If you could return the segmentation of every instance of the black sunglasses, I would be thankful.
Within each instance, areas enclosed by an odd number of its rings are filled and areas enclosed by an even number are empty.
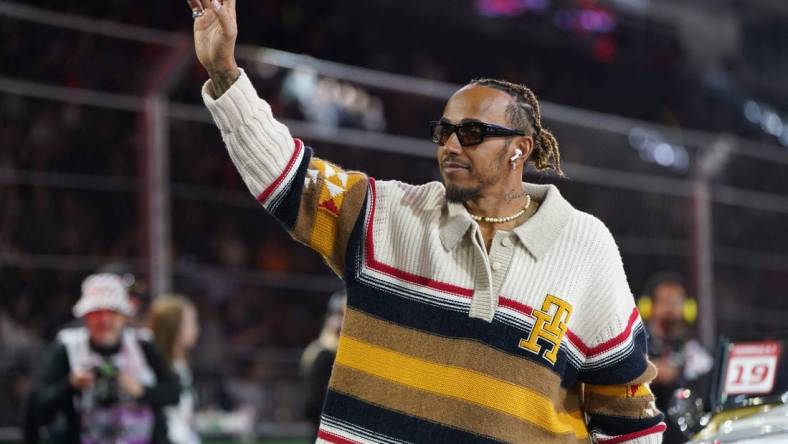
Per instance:
[[[456,133],[461,146],[465,147],[480,144],[487,136],[505,136],[526,135],[523,131],[477,121],[467,122],[456,125],[441,121],[431,121],[430,124],[431,137],[433,142],[439,145],[444,145],[453,133]]]

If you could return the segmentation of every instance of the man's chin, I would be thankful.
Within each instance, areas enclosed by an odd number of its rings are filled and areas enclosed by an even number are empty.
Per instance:
[[[457,203],[464,203],[476,197],[480,191],[480,188],[476,187],[464,187],[458,186],[447,181],[443,181],[446,189],[446,197],[447,201]]]

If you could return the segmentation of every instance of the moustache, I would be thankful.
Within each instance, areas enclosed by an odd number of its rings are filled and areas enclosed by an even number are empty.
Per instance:
[[[452,167],[456,168],[457,167],[463,168],[470,169],[470,165],[459,161],[455,158],[451,157],[447,157],[443,159],[442,158],[441,165],[443,167]]]

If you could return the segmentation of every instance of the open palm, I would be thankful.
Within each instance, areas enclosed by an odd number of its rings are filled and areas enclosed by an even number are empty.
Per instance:
[[[237,27],[235,5],[235,0],[216,0],[212,2],[208,0],[187,0],[193,10],[202,10],[204,14],[194,20],[194,37],[196,54],[201,64],[210,72],[232,69],[236,68],[234,53],[237,34]]]

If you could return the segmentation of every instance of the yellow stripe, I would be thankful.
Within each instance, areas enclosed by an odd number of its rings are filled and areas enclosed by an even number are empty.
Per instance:
[[[647,384],[637,384],[637,389],[633,395],[630,389],[635,385],[613,385],[607,386],[587,384],[586,386],[591,393],[605,396],[616,397],[624,397],[629,398],[647,396],[653,396]]]
[[[378,347],[347,336],[343,335],[340,344],[336,360],[337,364],[347,366],[396,383],[442,395],[456,398],[471,402],[512,415],[556,434],[573,433],[578,438],[587,437],[587,430],[580,410],[567,413],[557,412],[549,399],[532,390],[470,370],[437,364]]]
[[[313,228],[310,241],[310,246],[324,256],[331,257],[336,244],[337,226],[337,217],[318,207],[314,210],[316,211]],[[330,198],[329,192],[323,184],[317,204],[329,198]]]

